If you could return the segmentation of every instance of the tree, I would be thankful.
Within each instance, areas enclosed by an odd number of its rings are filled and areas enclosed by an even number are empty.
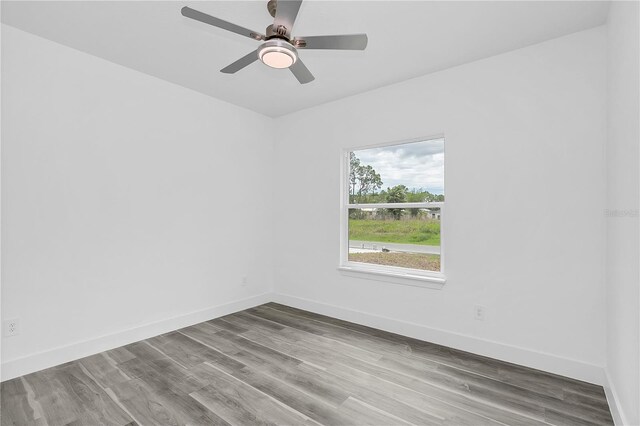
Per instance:
[[[423,201],[432,202],[443,202],[444,200],[444,195],[439,195],[433,194],[427,191],[424,192],[425,196],[425,200]]]
[[[350,152],[350,159],[349,181],[350,187],[350,202],[362,202],[366,200],[367,196],[371,195],[375,195],[376,191],[382,187],[383,183],[380,174],[379,175],[371,165],[362,165],[359,160],[353,152]]]
[[[412,190],[407,193],[407,202],[420,202],[431,201],[428,199],[428,195],[432,195],[430,193],[421,189],[417,189],[413,188]],[[409,208],[409,212],[412,218],[416,218],[420,213],[420,208]]]
[[[407,201],[407,197],[408,189],[405,185],[397,185],[387,190],[387,203],[403,203]],[[391,213],[395,220],[399,220],[403,213],[403,209],[398,209],[392,208],[387,211]]]
[[[382,184],[381,176],[377,173],[373,167],[369,165],[363,166],[361,165],[357,172],[357,178],[359,182],[358,193],[358,198],[361,203],[367,195],[371,194],[375,194],[376,190],[381,189],[383,182]]]
[[[349,172],[350,194],[351,197],[355,196],[356,190],[355,191],[358,181],[357,172],[361,166],[360,161],[353,152],[350,152],[350,165]]]

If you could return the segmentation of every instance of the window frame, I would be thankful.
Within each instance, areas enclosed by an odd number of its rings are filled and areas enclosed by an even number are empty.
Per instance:
[[[446,283],[445,270],[445,236],[444,232],[446,219],[445,202],[418,202],[396,203],[368,203],[362,204],[349,202],[349,171],[350,166],[349,153],[374,148],[389,147],[433,140],[444,139],[444,134],[399,141],[371,145],[343,148],[341,154],[340,199],[340,256],[338,270],[345,275],[354,277],[421,287],[440,289]],[[431,208],[433,207],[440,208],[440,271],[431,271],[416,269],[349,261],[348,257],[349,251],[349,209],[376,208]],[[446,181],[446,166],[443,175],[443,180]]]

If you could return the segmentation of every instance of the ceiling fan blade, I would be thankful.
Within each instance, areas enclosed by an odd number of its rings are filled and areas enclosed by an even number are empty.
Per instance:
[[[303,63],[299,57],[296,62],[289,68],[298,81],[302,84],[308,83],[314,80],[315,78],[313,75]]]
[[[186,17],[192,19],[244,36],[260,41],[265,39],[264,35],[232,23],[223,20],[188,7],[183,7],[181,10],[181,14]]]
[[[222,73],[233,74],[249,65],[259,59],[258,58],[257,49],[244,56],[221,70]]]
[[[336,35],[316,36],[302,37],[296,38],[293,42],[296,48],[305,49],[321,49],[344,50],[364,50],[366,47],[368,42],[368,38],[366,34],[352,34],[350,35]]]
[[[277,0],[276,11],[273,27],[275,31],[280,26],[284,26],[286,29],[286,36],[290,37],[296,18],[302,2],[302,0]]]

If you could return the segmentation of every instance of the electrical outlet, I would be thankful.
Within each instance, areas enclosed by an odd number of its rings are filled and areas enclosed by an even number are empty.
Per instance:
[[[476,305],[474,307],[474,315],[475,319],[480,321],[484,321],[485,317],[485,308],[484,306]]]
[[[12,319],[8,319],[3,322],[3,333],[5,337],[8,337],[18,335],[20,332],[20,325],[19,320],[18,318],[14,318]]]

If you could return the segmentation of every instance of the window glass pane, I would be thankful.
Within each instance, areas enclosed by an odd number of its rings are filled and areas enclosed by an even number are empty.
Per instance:
[[[364,208],[360,209],[349,209],[349,240],[348,261],[440,272],[440,228],[441,210],[436,208],[424,209],[387,209]]]
[[[444,201],[444,139],[435,139],[413,143],[350,151],[348,190],[350,203],[418,202],[431,201]]]

